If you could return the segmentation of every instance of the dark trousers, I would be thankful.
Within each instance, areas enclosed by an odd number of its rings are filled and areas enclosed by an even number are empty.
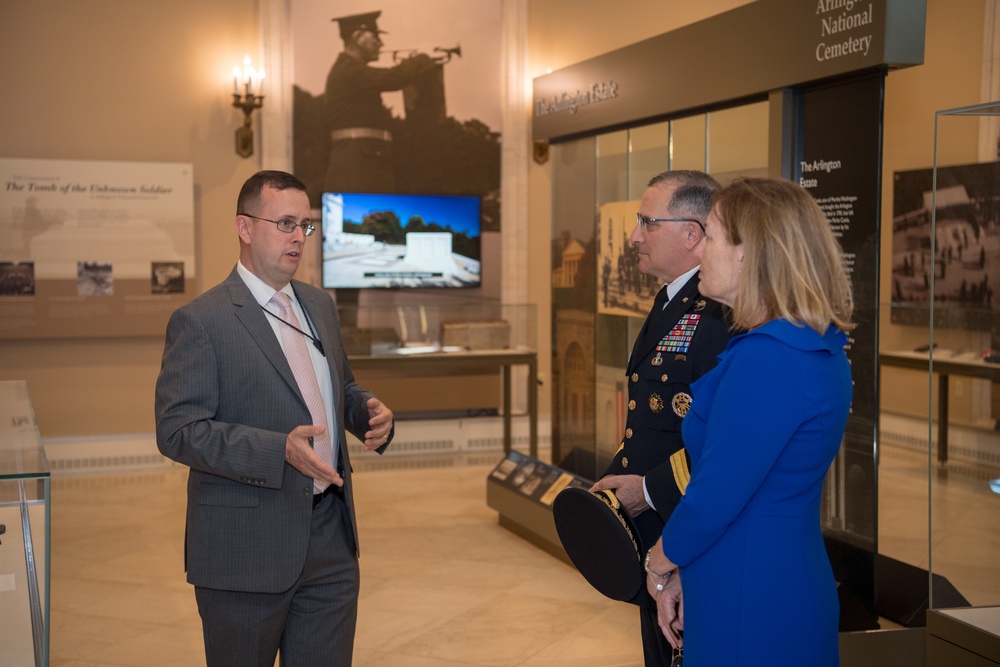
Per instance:
[[[351,667],[357,617],[357,606],[360,576],[355,549],[350,534],[350,518],[343,498],[337,494],[328,494],[313,511],[311,535],[306,561],[298,581],[287,591],[278,594],[223,591],[200,587],[195,588],[197,604],[203,622],[207,667],[272,667],[280,649],[282,667]]]
[[[643,650],[645,667],[670,667],[672,658],[672,648],[666,639],[658,625],[657,610],[655,606],[640,606],[641,628]]]

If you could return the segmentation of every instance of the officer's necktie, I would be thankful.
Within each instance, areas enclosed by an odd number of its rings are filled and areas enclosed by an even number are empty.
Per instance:
[[[278,307],[280,317],[291,326],[279,324],[284,351],[301,393],[309,409],[313,424],[327,427],[327,431],[321,436],[313,438],[314,450],[321,459],[328,464],[333,465],[332,442],[329,430],[326,410],[306,343],[306,337],[296,329],[301,329],[299,321],[291,307],[288,295],[280,291],[275,293],[271,300]],[[323,492],[330,484],[326,481],[314,479],[314,493]]]
[[[636,338],[630,358],[630,365],[642,358],[644,352],[648,351],[666,332],[662,332],[665,307],[668,302],[667,287],[665,284],[655,297],[653,305],[640,332]]]
[[[661,339],[666,333],[664,329],[666,325],[666,306],[669,300],[667,292],[667,287],[665,284],[657,294],[647,322],[647,329],[646,334],[643,338],[643,346],[647,349]]]

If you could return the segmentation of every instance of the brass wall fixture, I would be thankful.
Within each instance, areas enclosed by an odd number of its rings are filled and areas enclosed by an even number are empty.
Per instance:
[[[253,133],[251,115],[253,110],[261,108],[263,103],[262,84],[265,74],[263,70],[256,70],[252,65],[250,55],[245,55],[243,62],[243,67],[234,67],[233,74],[233,106],[242,110],[244,114],[243,126],[237,129],[235,133],[235,143],[236,153],[242,157],[246,158],[253,155]]]

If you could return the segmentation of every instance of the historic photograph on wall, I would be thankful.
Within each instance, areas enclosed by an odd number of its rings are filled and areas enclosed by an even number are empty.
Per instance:
[[[638,257],[629,237],[637,222],[636,216],[640,202],[635,201],[605,203],[599,207],[597,228],[599,273],[598,280],[598,312],[602,314],[645,317],[652,305],[653,300],[662,285],[662,281],[638,270]]]
[[[482,199],[483,231],[499,231],[501,110],[500,97],[502,0],[426,0],[417,6],[408,0],[347,0],[333,4],[316,0],[291,0],[294,76],[293,127],[294,172],[304,180],[318,210],[323,193],[385,193],[435,195],[475,195]]]
[[[894,323],[927,326],[927,311],[922,305],[930,303],[933,281],[933,302],[942,308],[938,318],[938,325],[992,330],[1000,304],[1000,297],[996,292],[1000,271],[1000,162],[938,167],[935,192],[931,168],[894,173],[892,269],[892,319]],[[931,229],[931,212],[936,209],[933,248]]]

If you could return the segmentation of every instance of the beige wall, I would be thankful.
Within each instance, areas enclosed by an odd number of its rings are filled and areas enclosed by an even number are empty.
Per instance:
[[[258,156],[243,160],[233,153],[233,133],[242,116],[229,106],[230,70],[245,51],[256,55],[260,41],[256,2],[249,0],[138,2],[127,0],[4,0],[0,5],[0,85],[0,157],[187,162],[194,164],[197,259],[200,290],[219,282],[237,259],[231,224],[235,194],[245,178],[261,167]],[[0,346],[0,379],[25,379],[29,383],[43,438],[152,432],[152,389],[158,369],[162,338],[77,341],[3,342]],[[927,55],[923,66],[891,74],[887,83],[885,156],[886,230],[891,229],[891,171],[931,165],[933,111],[978,102],[985,0],[928,0]],[[746,4],[746,0],[662,0],[654,4],[646,0],[529,0],[528,75],[533,77]],[[549,265],[551,168],[532,163],[528,173],[530,298],[538,303],[540,371],[547,381],[550,369]],[[975,160],[974,137],[955,149],[954,162]],[[882,331],[893,342],[907,343],[920,333]],[[548,383],[542,387],[541,414],[549,413]],[[888,242],[883,243],[883,262],[888,263]]]
[[[0,90],[4,90],[0,113],[0,157],[193,163],[198,278],[202,289],[224,278],[236,260],[237,250],[231,225],[235,194],[245,178],[261,167],[258,159],[240,159],[233,151],[233,132],[241,121],[240,112],[230,107],[231,70],[245,52],[256,53],[259,41],[256,3],[251,0],[175,0],[169,3],[57,0],[3,0],[0,7]],[[162,337],[76,341],[0,342],[0,379],[26,379],[43,438],[152,432],[153,389],[163,345]]]
[[[886,85],[883,173],[883,206],[881,260],[883,277],[880,293],[883,310],[887,311],[891,296],[892,193],[894,171],[929,168],[933,164],[935,111],[984,102],[980,95],[983,48],[983,26],[986,9],[985,0],[953,2],[946,0],[928,0],[924,65],[890,73]],[[927,417],[927,374],[886,367],[881,376],[882,409],[910,416]],[[976,119],[964,119],[961,124],[950,124],[947,138],[954,140],[939,146],[939,164],[976,163],[979,123]],[[929,332],[923,328],[892,326],[884,311],[880,346],[882,350],[911,349],[927,342]],[[952,422],[972,423],[972,379],[951,376],[950,418]],[[940,330],[935,332],[935,340],[944,347],[966,347],[964,332]]]

